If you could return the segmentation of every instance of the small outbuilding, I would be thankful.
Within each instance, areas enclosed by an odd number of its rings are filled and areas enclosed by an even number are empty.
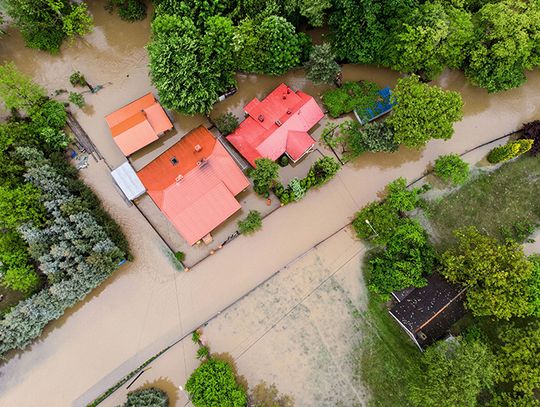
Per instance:
[[[397,302],[390,310],[390,313],[421,350],[447,335],[452,325],[462,318],[465,313],[463,304],[465,289],[459,286],[449,283],[437,273],[433,273],[428,279],[428,283],[425,287],[405,290],[393,294]]]
[[[162,107],[156,100],[152,92],[134,101],[112,113],[106,116],[106,120],[114,140],[122,152],[126,157],[155,141],[164,133],[173,128],[173,124]]]
[[[293,163],[298,161],[312,149],[315,144],[315,140],[307,132],[322,119],[324,114],[313,97],[300,91],[294,91],[285,84],[281,84],[261,101],[255,98],[246,105],[244,110],[247,117],[227,139],[244,158],[254,167],[256,159],[263,158],[276,160],[285,153]]]
[[[130,163],[126,161],[121,165],[111,172],[111,174],[115,182],[124,194],[128,200],[133,200],[144,194],[146,190],[144,186],[136,174]]]

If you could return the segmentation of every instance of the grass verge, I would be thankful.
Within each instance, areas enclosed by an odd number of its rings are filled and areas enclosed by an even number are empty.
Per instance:
[[[517,240],[524,240],[540,223],[540,159],[532,156],[525,156],[514,161],[508,162],[495,171],[481,174],[455,192],[426,204],[426,212],[439,240],[436,245],[441,249],[445,249],[455,242],[452,231],[458,228],[474,225],[482,232],[499,239],[511,237]]]

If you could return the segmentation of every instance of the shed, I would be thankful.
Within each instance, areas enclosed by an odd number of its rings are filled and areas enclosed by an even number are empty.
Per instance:
[[[112,177],[124,194],[129,200],[133,200],[142,195],[147,191],[132,167],[129,162],[126,161],[121,165],[117,168],[111,172]]]
[[[400,292],[393,295],[399,301],[390,309],[390,313],[421,350],[448,334],[452,325],[462,318],[465,312],[463,303],[465,288],[449,283],[438,274],[434,273],[428,279],[428,283],[425,287],[412,289],[406,296]]]

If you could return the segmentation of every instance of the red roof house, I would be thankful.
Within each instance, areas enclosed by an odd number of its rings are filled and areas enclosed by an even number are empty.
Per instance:
[[[300,91],[295,92],[285,84],[281,84],[264,99],[260,101],[256,98],[246,105],[245,112],[248,116],[233,133],[227,136],[228,141],[249,161],[251,165],[255,166],[255,160],[263,157],[276,160],[285,152],[293,162],[297,161],[313,147],[315,140],[307,133],[324,115],[317,103],[311,96]]]
[[[126,157],[158,139],[159,135],[172,128],[173,126],[167,115],[152,93],[148,94],[138,99],[110,114],[105,117],[114,140]]]
[[[250,185],[248,180],[223,146],[205,127],[201,126],[193,130],[137,173],[151,198],[191,246],[207,235],[214,229],[241,208],[235,197]]]

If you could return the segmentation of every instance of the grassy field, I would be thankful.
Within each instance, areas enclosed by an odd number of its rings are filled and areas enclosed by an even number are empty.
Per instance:
[[[355,351],[359,360],[359,370],[358,374],[365,385],[369,388],[371,397],[369,405],[379,407],[407,406],[408,387],[420,378],[420,366],[421,354],[418,349],[392,318],[384,304],[371,299],[365,317],[366,328],[365,335],[361,344]]]
[[[481,174],[455,192],[434,201],[427,202],[426,212],[438,240],[437,244],[442,250],[454,242],[452,231],[457,228],[474,225],[481,231],[499,239],[511,237],[521,241],[528,236],[534,228],[540,224],[540,158],[536,157],[526,156],[515,161],[509,162],[493,172]]]

